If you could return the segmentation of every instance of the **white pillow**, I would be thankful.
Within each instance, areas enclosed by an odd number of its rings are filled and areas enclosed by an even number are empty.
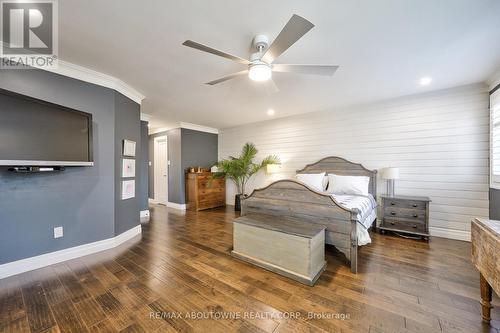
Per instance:
[[[370,178],[366,176],[343,176],[332,174],[328,175],[329,180],[328,193],[335,194],[342,194],[365,195],[369,195],[369,186]]]
[[[325,191],[326,185],[325,179],[327,179],[325,176],[325,172],[321,173],[315,174],[297,174],[296,176],[297,180],[304,183],[310,187],[316,190],[321,192]]]

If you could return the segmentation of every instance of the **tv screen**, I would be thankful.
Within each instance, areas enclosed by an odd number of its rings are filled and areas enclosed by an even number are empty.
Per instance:
[[[0,165],[9,166],[93,166],[92,145],[92,115],[90,114],[4,90],[0,89]]]

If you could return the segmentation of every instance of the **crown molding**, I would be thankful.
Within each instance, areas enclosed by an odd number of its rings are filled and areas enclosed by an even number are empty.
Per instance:
[[[178,127],[164,127],[160,128],[150,129],[148,133],[150,135],[152,135],[169,131],[170,130],[177,128],[180,128]]]
[[[497,71],[492,75],[490,77],[487,81],[488,86],[490,91],[500,84],[500,69]]]
[[[144,113],[141,112],[140,115],[140,120],[143,121],[150,122],[150,121],[153,117],[151,115]]]
[[[58,67],[54,69],[44,68],[40,68],[40,69],[61,75],[108,88],[115,90],[139,104],[141,103],[145,96],[121,80],[114,77],[88,68],[70,63],[62,60],[58,60]]]
[[[197,131],[210,133],[215,134],[219,134],[219,129],[204,126],[191,123],[183,122],[178,122],[180,123],[176,123],[174,126],[168,127],[164,127],[152,129],[149,130],[149,135],[151,135],[168,131],[173,129],[180,128],[188,129]]]
[[[59,59],[57,61],[57,68],[35,67],[35,69],[39,69],[86,82],[112,89],[122,94],[139,104],[141,104],[145,96],[129,85],[119,79],[112,76],[81,66]],[[6,43],[0,40],[0,44],[4,45]],[[5,56],[1,57],[5,59]]]
[[[219,134],[219,130],[218,129],[204,126],[190,123],[184,122],[180,122],[180,127],[183,128],[198,131],[216,134]]]

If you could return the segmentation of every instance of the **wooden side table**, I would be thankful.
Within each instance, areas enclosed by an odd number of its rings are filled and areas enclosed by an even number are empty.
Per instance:
[[[472,260],[473,263],[480,273],[480,284],[482,315],[483,321],[489,323],[491,319],[490,313],[491,311],[492,289],[499,293],[500,291],[500,267],[499,263],[500,259],[500,221],[481,219],[477,219],[472,220],[471,228]]]

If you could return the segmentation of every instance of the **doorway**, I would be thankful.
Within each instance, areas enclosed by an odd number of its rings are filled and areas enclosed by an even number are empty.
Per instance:
[[[161,136],[154,139],[154,200],[160,204],[167,205],[168,199],[168,155],[167,136]]]

